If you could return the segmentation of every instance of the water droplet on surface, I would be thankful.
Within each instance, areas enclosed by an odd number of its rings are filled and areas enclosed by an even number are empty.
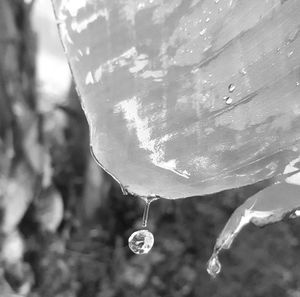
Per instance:
[[[228,87],[228,91],[231,93],[234,92],[235,88],[236,88],[234,84],[230,84]]]
[[[239,71],[243,76],[247,74],[246,70],[244,69],[246,68],[243,68]]]
[[[226,96],[222,99],[224,99],[225,103],[229,105],[232,104],[233,100],[231,97],[227,96]]]
[[[204,28],[204,29],[200,31],[200,34],[201,36],[204,35],[207,30],[207,28]]]
[[[296,86],[300,86],[300,82],[296,82]]]
[[[147,254],[151,249],[153,247],[154,241],[154,237],[152,233],[150,231],[146,230],[138,230],[131,235],[128,240],[128,245],[132,252],[139,255],[143,254]]]
[[[297,28],[297,29],[290,33],[288,37],[288,41],[287,44],[288,44],[294,41],[296,38],[299,32],[299,28]]]
[[[207,17],[205,21],[207,24],[210,20],[209,16],[208,19]]]
[[[290,51],[288,54],[288,57],[291,57],[293,55],[294,51]]]
[[[220,262],[216,253],[214,253],[208,262],[207,267],[207,272],[214,278],[218,277],[217,276],[220,272],[222,267]]]

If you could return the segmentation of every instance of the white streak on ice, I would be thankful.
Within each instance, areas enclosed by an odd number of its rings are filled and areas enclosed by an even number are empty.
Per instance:
[[[106,20],[108,20],[109,16],[108,11],[107,9],[104,9],[100,10],[81,21],[73,20],[71,24],[71,26],[72,30],[77,32],[80,33],[84,30],[87,29],[88,25],[96,21],[99,17],[103,17]]]
[[[172,137],[172,135],[166,135],[160,139],[152,139],[151,134],[152,134],[151,129],[149,126],[149,121],[147,117],[143,118],[139,116],[139,111],[141,104],[136,96],[116,104],[114,111],[118,113],[122,112],[128,124],[128,128],[136,131],[136,135],[138,139],[140,148],[147,150],[151,152],[150,156],[151,160],[154,165],[173,172],[185,178],[189,178],[189,174],[186,170],[180,171],[176,168],[177,164],[177,160],[173,159],[166,161],[164,159],[165,154],[162,147],[163,143]]]

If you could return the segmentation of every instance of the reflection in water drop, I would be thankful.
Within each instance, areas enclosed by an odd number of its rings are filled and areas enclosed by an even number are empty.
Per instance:
[[[218,258],[218,254],[215,252],[210,259],[207,266],[207,272],[214,278],[220,273],[222,266],[221,268],[221,264]]]
[[[230,84],[228,87],[228,91],[231,93],[234,92],[235,88],[236,88],[234,84]]]
[[[135,254],[139,254],[139,255],[143,254],[147,254],[151,249],[154,243],[154,237],[152,233],[150,231],[146,230],[139,230],[135,232],[129,237],[128,242],[129,247]]]

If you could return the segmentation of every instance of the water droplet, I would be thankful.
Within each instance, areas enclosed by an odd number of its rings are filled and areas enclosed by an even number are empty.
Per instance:
[[[131,235],[128,240],[128,244],[130,249],[136,254],[146,254],[150,251],[153,246],[154,242],[154,237],[152,233],[150,231],[146,230],[138,230]]]
[[[300,82],[296,82],[296,86],[300,86]]]
[[[215,3],[218,4],[220,0],[215,0]]]
[[[205,21],[207,24],[210,20],[209,16],[208,19],[207,17]]]
[[[234,84],[230,84],[228,87],[228,91],[231,93],[234,92],[235,88],[236,88]]]
[[[207,267],[207,271],[214,279],[220,272],[222,267],[220,262],[216,253],[214,253],[208,262]]]
[[[294,41],[299,33],[299,28],[297,28],[297,29],[290,33],[288,37],[288,41],[287,44],[288,44]]]
[[[247,73],[245,69],[246,68],[242,68],[239,72],[243,75],[246,75]]]
[[[223,98],[226,104],[230,105],[233,101],[233,99],[231,97],[227,96],[226,96]]]
[[[288,57],[291,57],[293,55],[294,51],[290,51],[288,54]]]
[[[201,36],[204,35],[207,30],[207,28],[204,28],[204,29],[200,31],[200,34]]]

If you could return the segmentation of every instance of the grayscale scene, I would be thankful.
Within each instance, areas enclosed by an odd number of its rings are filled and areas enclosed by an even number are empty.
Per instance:
[[[300,135],[300,0],[0,0],[0,297],[300,297]]]

